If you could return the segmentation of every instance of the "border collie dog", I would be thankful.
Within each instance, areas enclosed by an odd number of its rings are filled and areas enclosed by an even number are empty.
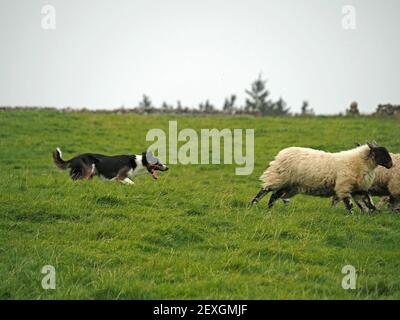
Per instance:
[[[89,180],[94,176],[98,176],[103,179],[110,180],[116,180],[126,184],[133,184],[132,178],[149,172],[154,179],[158,179],[157,171],[167,171],[168,167],[161,163],[153,154],[150,150],[141,154],[143,155],[129,155],[107,156],[100,154],[87,153],[79,155],[69,160],[63,160],[61,151],[58,147],[53,153],[53,159],[56,166],[60,169],[65,170],[70,169],[70,177],[74,180],[85,179]]]

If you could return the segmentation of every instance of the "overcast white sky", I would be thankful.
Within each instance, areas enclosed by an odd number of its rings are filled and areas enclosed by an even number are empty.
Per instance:
[[[207,98],[220,107],[225,97],[233,93],[238,95],[240,104],[245,100],[244,91],[260,72],[267,79],[272,98],[284,97],[293,111],[299,111],[303,100],[307,99],[316,112],[325,114],[343,112],[353,100],[358,101],[362,112],[374,111],[378,103],[400,103],[400,0],[394,0],[212,0],[114,0],[78,1],[0,0],[0,105],[16,105],[103,108],[129,107],[137,105],[143,93],[147,93],[158,106],[163,100],[175,104],[178,99],[185,105],[196,106]],[[56,30],[42,30],[42,5],[51,4],[56,10]],[[342,29],[342,6],[354,5],[356,12],[356,30]]]

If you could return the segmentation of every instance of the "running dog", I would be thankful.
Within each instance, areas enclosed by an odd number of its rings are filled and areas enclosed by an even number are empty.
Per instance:
[[[134,183],[132,180],[134,177],[148,173],[155,179],[158,179],[157,171],[167,171],[168,167],[160,162],[153,154],[150,150],[139,155],[128,155],[108,156],[100,154],[88,153],[79,155],[69,160],[63,160],[61,151],[58,147],[53,153],[53,159],[56,166],[60,169],[65,170],[70,169],[70,177],[74,180],[84,179],[89,180],[94,176],[98,176],[103,179],[108,180],[115,180],[130,185]]]

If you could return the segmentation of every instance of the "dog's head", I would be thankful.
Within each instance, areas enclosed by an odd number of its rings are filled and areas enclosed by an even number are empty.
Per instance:
[[[167,171],[168,167],[160,162],[159,159],[154,156],[151,150],[146,151],[148,152],[143,152],[142,156],[142,160],[143,164],[154,179],[158,179],[157,172],[158,171]]]

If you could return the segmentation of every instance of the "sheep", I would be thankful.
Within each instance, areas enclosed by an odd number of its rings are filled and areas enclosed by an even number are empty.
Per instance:
[[[389,208],[394,211],[400,211],[399,203],[400,205],[400,154],[389,153],[393,161],[393,167],[389,170],[382,167],[378,167],[375,171],[375,178],[371,187],[369,190],[370,195],[375,196],[383,197],[378,205],[379,209],[389,204]],[[358,199],[354,199],[356,203],[361,209],[362,205]],[[366,203],[364,197],[362,200]],[[334,201],[338,201],[335,198]]]
[[[368,144],[349,150],[336,153],[332,153],[306,148],[292,147],[281,150],[260,178],[263,187],[250,204],[255,205],[266,195],[272,191],[273,193],[267,206],[271,209],[278,199],[288,199],[298,194],[302,194],[325,197],[336,196],[338,200],[343,200],[347,210],[352,211],[353,207],[350,196],[367,196],[375,176],[375,170],[378,165],[388,168],[392,167],[392,160],[387,149],[373,144]],[[376,209],[373,203],[368,203],[368,207],[372,210]]]

